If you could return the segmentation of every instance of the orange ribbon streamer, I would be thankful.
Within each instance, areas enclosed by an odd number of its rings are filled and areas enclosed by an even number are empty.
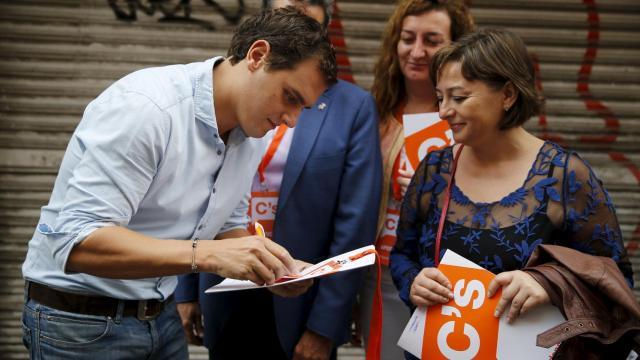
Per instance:
[[[369,333],[369,340],[367,344],[366,356],[366,360],[380,360],[381,351],[383,316],[383,310],[381,290],[381,264],[379,254],[374,250],[368,250],[349,258],[352,260],[359,258],[372,253],[376,253],[377,280],[376,289],[373,303]]]
[[[267,167],[273,158],[285,134],[288,127],[284,124],[281,124],[277,129],[271,142],[261,162],[258,167],[258,172],[260,181],[262,184],[265,180],[265,176],[264,173]]]

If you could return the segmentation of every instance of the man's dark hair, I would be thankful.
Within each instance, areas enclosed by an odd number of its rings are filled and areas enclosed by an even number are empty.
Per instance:
[[[292,7],[268,9],[257,15],[249,17],[236,28],[227,55],[233,66],[244,59],[252,44],[258,40],[266,40],[270,45],[270,53],[266,60],[268,70],[292,69],[301,62],[311,58],[318,59],[319,68],[329,85],[337,81],[337,68],[335,54],[326,32],[318,22]]]

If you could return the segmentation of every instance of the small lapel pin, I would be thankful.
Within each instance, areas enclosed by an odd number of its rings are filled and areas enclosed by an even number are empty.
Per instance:
[[[320,110],[324,110],[327,106],[326,103],[322,102],[324,103],[320,103],[318,106],[319,111]]]

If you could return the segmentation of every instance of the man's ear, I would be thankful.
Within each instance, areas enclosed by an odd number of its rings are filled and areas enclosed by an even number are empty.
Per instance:
[[[248,68],[251,72],[258,70],[262,66],[266,65],[266,61],[270,52],[270,44],[265,40],[256,40],[251,46],[248,51],[246,57]]]
[[[511,108],[516,101],[517,101],[519,94],[512,82],[508,81],[503,87],[502,91],[503,95],[503,104],[502,104],[505,111]]]

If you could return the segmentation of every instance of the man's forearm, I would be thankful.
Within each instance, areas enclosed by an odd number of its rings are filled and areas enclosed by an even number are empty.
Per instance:
[[[189,273],[192,268],[192,255],[199,272],[215,273],[224,277],[252,281],[258,284],[271,283],[283,275],[292,273],[295,268],[295,263],[286,250],[277,244],[267,239],[254,236],[244,237],[249,234],[243,229],[232,230],[218,236],[221,241],[199,240],[194,252],[191,241],[183,240],[160,240],[120,227],[104,227],[93,232],[72,250],[67,261],[66,271],[79,272],[107,278],[132,279],[175,275]]]
[[[67,261],[66,271],[85,273],[106,278],[129,279],[164,276],[181,274],[190,272],[192,251],[191,242],[183,240],[162,240],[150,237],[123,227],[104,227],[94,231],[75,247],[71,252]]]

